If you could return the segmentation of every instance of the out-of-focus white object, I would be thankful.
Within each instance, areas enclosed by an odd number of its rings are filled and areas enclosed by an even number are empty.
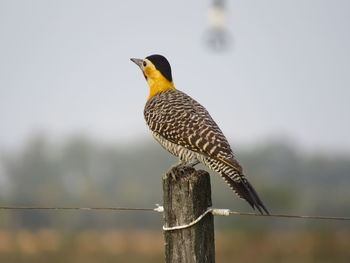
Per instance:
[[[225,0],[211,0],[213,1],[209,11],[209,29],[206,35],[206,41],[209,47],[216,51],[226,50],[229,46],[229,35],[226,29],[227,15],[227,11],[225,7]]]

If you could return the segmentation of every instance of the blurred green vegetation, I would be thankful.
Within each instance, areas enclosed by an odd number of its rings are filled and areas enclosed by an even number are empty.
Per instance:
[[[0,152],[0,206],[94,206],[153,207],[162,201],[162,176],[177,160],[153,142],[136,141],[130,144],[116,144],[96,141],[82,136],[76,136],[61,142],[52,142],[43,135],[34,136],[22,149],[11,152]],[[161,231],[162,215],[150,212],[76,211],[5,211],[0,211],[0,262],[135,262],[163,262],[163,243]],[[345,155],[335,155],[320,153],[304,154],[289,142],[271,141],[264,144],[235,151],[248,177],[272,213],[339,216],[350,216],[350,157]],[[215,217],[217,234],[216,245],[218,262],[232,262],[232,257],[241,262],[347,262],[350,257],[349,222],[290,219],[261,218],[241,216]],[[212,188],[213,206],[238,211],[252,211],[246,202],[239,200],[216,174],[212,173]]]
[[[73,206],[111,206],[152,207],[162,201],[161,175],[177,160],[165,151],[155,142],[136,141],[130,144],[111,144],[99,142],[80,136],[76,136],[61,142],[52,142],[43,135],[36,135],[23,148],[15,152],[1,152],[0,157],[0,205]],[[245,170],[248,177],[269,209],[274,213],[344,216],[350,216],[350,157],[345,155],[303,154],[290,144],[276,141],[244,149],[238,149],[237,155]],[[17,211],[3,211],[0,221],[0,226],[19,228],[38,228],[56,226],[78,229],[91,228],[129,227],[158,228],[161,224],[161,216],[150,213],[130,212],[126,213],[97,212]],[[212,193],[214,206],[242,211],[252,211],[245,201],[238,200],[217,174],[212,173]],[[242,227],[253,228],[280,227],[285,228],[291,221],[275,219],[271,220],[241,217],[231,217],[224,220],[218,219],[218,227]],[[304,219],[303,223],[293,223],[293,227],[310,223]]]

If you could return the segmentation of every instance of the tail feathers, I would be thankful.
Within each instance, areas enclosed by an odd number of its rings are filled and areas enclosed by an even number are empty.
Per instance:
[[[235,193],[241,198],[245,200],[250,204],[253,209],[255,209],[255,208],[262,214],[267,213],[265,214],[269,215],[269,213],[267,209],[262,202],[252,185],[243,177],[240,178],[240,180],[235,180],[233,179],[229,176],[225,174],[221,174],[221,175],[226,182]]]

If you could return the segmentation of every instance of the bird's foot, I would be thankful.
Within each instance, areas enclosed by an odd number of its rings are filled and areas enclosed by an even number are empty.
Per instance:
[[[176,164],[171,166],[170,169],[170,170],[182,168],[182,167],[186,166],[186,162],[185,161],[181,161],[180,159],[180,162]]]
[[[184,166],[185,168],[186,162],[180,160],[179,163],[176,164],[171,166],[168,172],[168,173],[174,181],[175,179],[176,181],[176,172],[173,171],[183,168]]]
[[[168,172],[168,173],[172,178],[172,179],[176,180],[180,173],[181,176],[185,171],[186,171],[190,169],[192,170],[195,168],[192,168],[200,162],[197,160],[190,162],[188,162],[180,160],[180,162],[172,166],[171,167]]]

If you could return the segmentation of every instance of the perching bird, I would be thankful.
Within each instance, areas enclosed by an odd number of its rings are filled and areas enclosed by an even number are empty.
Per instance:
[[[226,138],[218,126],[204,107],[196,101],[186,94],[176,89],[173,82],[170,64],[164,56],[158,55],[152,55],[142,59],[132,58],[131,60],[139,66],[150,88],[150,93],[144,111],[144,116],[151,131],[156,140],[168,151],[179,158],[181,164],[193,166],[200,162],[211,169],[219,173],[234,192],[241,198],[246,200],[253,208],[257,208],[260,213],[269,213],[253,187],[244,176],[242,168],[236,159]]]

